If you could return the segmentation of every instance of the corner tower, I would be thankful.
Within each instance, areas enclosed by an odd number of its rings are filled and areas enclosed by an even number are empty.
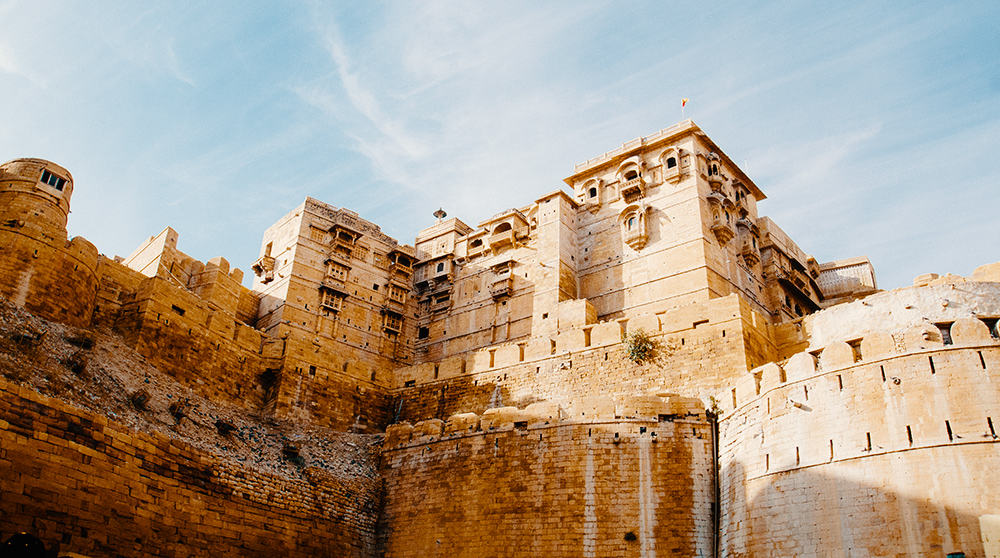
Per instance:
[[[77,326],[89,324],[93,311],[98,283],[96,273],[98,254],[96,247],[81,237],[68,241],[66,228],[73,189],[73,178],[67,169],[44,159],[23,158],[0,165],[0,283],[0,293],[16,304],[44,317]]]
[[[65,239],[68,216],[73,188],[73,179],[68,170],[47,160],[31,158],[21,158],[0,165],[0,222],[6,223],[11,220],[23,222],[22,226],[60,238]]]

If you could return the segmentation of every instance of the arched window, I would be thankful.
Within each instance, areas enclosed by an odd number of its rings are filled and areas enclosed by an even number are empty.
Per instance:
[[[470,243],[470,247],[473,248],[477,248],[482,246],[483,244],[483,240],[481,239],[475,239]]]
[[[627,221],[627,226],[628,230],[630,230],[634,227],[635,223],[635,217],[629,217]]]
[[[669,157],[666,162],[667,169],[676,167],[677,163],[675,157]]]
[[[730,213],[727,211],[725,211],[725,216],[727,224],[728,223],[730,222]]]
[[[630,170],[625,173],[624,177],[626,181],[629,181],[638,178],[638,172],[635,170]]]
[[[598,193],[597,188],[595,187],[591,187],[588,192],[590,198],[596,198]]]
[[[508,222],[505,222],[500,224],[494,229],[493,234],[497,234],[499,233],[508,231],[512,229],[512,225]]]
[[[442,272],[444,269],[444,262],[439,262],[437,265],[436,271],[438,272]]]

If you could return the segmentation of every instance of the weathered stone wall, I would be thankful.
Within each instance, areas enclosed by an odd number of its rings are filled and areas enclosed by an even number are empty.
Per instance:
[[[238,321],[230,314],[215,310],[195,294],[158,277],[150,277],[143,281],[133,301],[123,306],[116,327],[135,349],[157,367],[214,400],[252,408],[261,408],[264,390],[259,377],[264,368],[261,352],[263,339],[260,332]]]
[[[313,343],[293,337],[275,341],[283,344],[282,369],[274,389],[273,413],[278,416],[343,430],[350,428],[382,430],[391,420],[391,398],[387,389],[379,384],[386,381],[387,371],[370,370],[360,363],[348,361],[349,354],[336,353],[337,344],[322,351]]]
[[[770,363],[743,376],[728,393],[719,394],[725,411],[720,422],[723,551],[725,556],[822,555],[915,556],[964,552],[966,556],[984,556],[979,517],[1000,510],[1000,494],[992,475],[1000,465],[1000,340],[991,320],[965,317],[947,324],[951,342],[947,344],[936,325],[916,325],[896,334],[869,332],[854,347],[843,341],[830,342],[824,349],[796,354],[781,366]]]
[[[16,304],[40,316],[72,325],[83,326],[90,324],[95,304],[98,281],[96,273],[98,255],[97,250],[92,244],[79,236],[67,242],[64,230],[62,239],[45,236],[30,236],[29,231],[2,223],[0,227],[0,293]]]
[[[0,537],[24,530],[35,533],[51,548],[97,556],[240,556],[337,557],[374,555],[374,534],[381,485],[376,476],[339,475],[317,468],[306,468],[298,479],[253,469],[203,452],[183,442],[155,433],[142,433],[0,379]]]
[[[383,454],[386,496],[378,539],[386,557],[423,557],[550,556],[554,557],[711,556],[713,541],[712,515],[714,498],[711,428],[697,399],[642,397],[613,401],[609,398],[592,398],[585,404],[561,411],[556,405],[538,404],[524,409],[494,408],[479,416],[468,414],[455,416],[445,424],[440,419],[389,427]]]
[[[645,363],[637,364],[625,358],[622,351],[622,326],[616,321],[562,331],[555,339],[537,338],[523,344],[502,345],[477,351],[469,363],[458,357],[396,370],[395,411],[401,420],[442,419],[459,412],[479,412],[498,404],[525,405],[542,400],[566,403],[594,394],[621,395],[666,391],[707,399],[754,365],[773,360],[774,351],[768,340],[766,321],[735,294],[700,305],[693,305],[667,313],[634,318],[626,322],[626,331],[642,330],[652,335],[657,345],[655,356]]]

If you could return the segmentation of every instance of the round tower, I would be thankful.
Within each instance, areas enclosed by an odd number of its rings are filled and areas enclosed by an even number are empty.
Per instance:
[[[67,222],[73,188],[73,179],[68,170],[47,160],[31,158],[23,158],[10,161],[0,166],[0,225],[7,227],[28,228],[65,240]]]
[[[47,160],[27,158],[0,164],[0,247],[0,295],[42,317],[82,327],[90,323],[96,301],[98,252],[95,246],[80,236],[68,241],[66,228],[73,186],[72,175],[64,168]]]

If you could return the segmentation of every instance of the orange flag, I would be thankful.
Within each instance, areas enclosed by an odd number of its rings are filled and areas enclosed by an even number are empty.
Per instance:
[[[682,101],[682,107],[685,107],[689,100],[688,98],[683,98]]]

